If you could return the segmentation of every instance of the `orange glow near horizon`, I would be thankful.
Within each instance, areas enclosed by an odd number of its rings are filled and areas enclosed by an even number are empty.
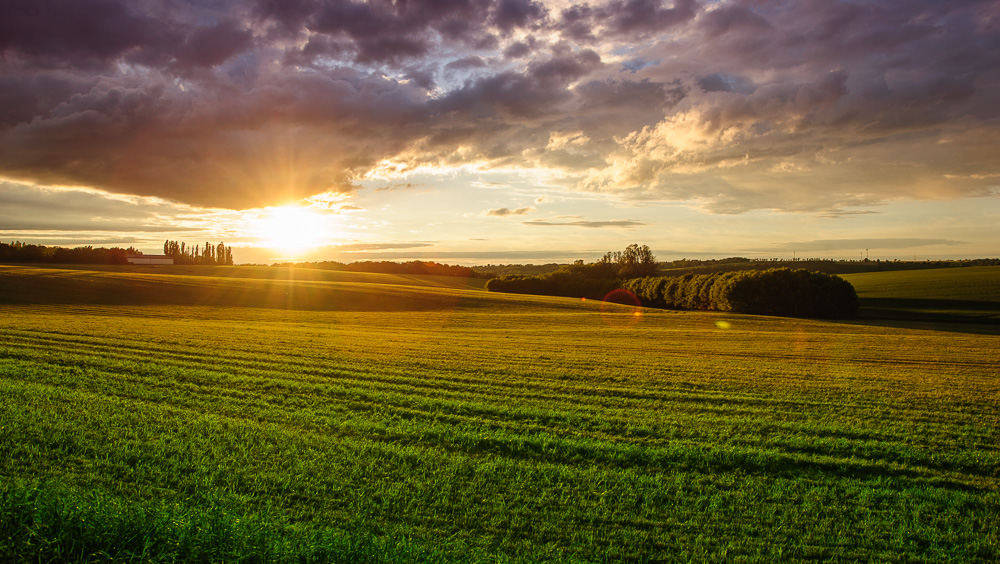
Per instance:
[[[318,247],[328,244],[334,235],[331,228],[331,215],[317,213],[306,207],[283,206],[281,207],[267,208],[254,222],[253,231],[258,241],[259,246],[279,250],[290,255],[298,255]]]

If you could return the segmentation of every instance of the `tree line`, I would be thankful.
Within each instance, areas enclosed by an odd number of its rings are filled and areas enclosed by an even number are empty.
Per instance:
[[[611,291],[620,287],[623,280],[655,275],[657,271],[657,263],[649,247],[645,245],[631,244],[624,251],[608,252],[598,262],[586,264],[581,259],[570,265],[565,265],[553,272],[536,276],[510,275],[493,278],[487,282],[486,289],[490,291],[570,297],[581,297],[591,299],[601,299]]]
[[[182,242],[166,240],[163,246],[163,254],[172,258],[176,264],[234,265],[232,248],[220,242],[216,245],[206,242],[204,246],[194,245],[189,246]]]
[[[418,275],[431,275],[473,278],[482,278],[486,276],[477,272],[472,268],[463,266],[443,264],[431,261],[422,261],[416,260],[407,262],[377,261],[364,261],[345,263],[334,261],[307,262],[301,263],[276,263],[271,266],[290,267],[352,272]]]
[[[123,248],[115,247],[109,248],[86,246],[71,248],[31,244],[16,241],[11,243],[0,243],[0,262],[50,263],[67,264],[128,264],[128,257],[144,254],[133,247]],[[167,240],[163,247],[164,254],[174,259],[175,264],[210,264],[233,265],[232,249],[222,243],[215,245],[206,242],[204,248],[195,245],[189,246],[182,242]]]
[[[18,241],[8,243],[0,243],[0,262],[39,263],[78,264],[127,264],[126,257],[131,254],[138,254],[137,250],[131,247],[125,249],[116,247],[108,248],[88,246],[83,246],[74,248],[29,244]]]
[[[680,276],[686,274],[705,274],[741,270],[766,270],[787,265],[794,268],[840,275],[856,273],[930,269],[976,266],[991,266],[1000,265],[1000,258],[987,258],[952,260],[905,261],[869,260],[802,259],[794,260],[767,260],[733,257],[725,259],[701,260],[690,260],[684,259],[661,264],[663,275]]]
[[[858,308],[858,298],[852,285],[838,276],[800,269],[774,268],[763,270],[739,270],[706,274],[686,274],[682,276],[657,276],[657,264],[648,247],[634,244],[621,252],[609,252],[598,262],[585,264],[582,260],[541,276],[509,275],[491,279],[486,284],[487,291],[604,299],[614,290],[623,289],[633,293],[643,306],[660,308],[727,311],[741,313],[825,318],[854,316]]]
[[[843,318],[856,316],[859,303],[854,287],[847,281],[835,275],[801,269],[774,268],[762,271],[748,270],[703,274],[688,274],[676,277],[651,277],[624,281],[622,288],[636,294],[643,306],[672,309],[711,310],[753,314],[819,318]]]

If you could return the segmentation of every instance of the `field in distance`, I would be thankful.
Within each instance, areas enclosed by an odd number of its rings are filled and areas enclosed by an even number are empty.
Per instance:
[[[402,310],[430,310],[453,307],[470,296],[462,290],[483,288],[484,280],[441,276],[423,276],[340,272],[298,268],[245,266],[148,266],[90,265],[83,267],[48,265],[41,267],[0,264],[0,303],[45,304],[77,304],[185,306],[198,305],[283,309],[385,311]],[[495,295],[482,295],[469,306],[475,307],[505,299]]]
[[[986,324],[996,326],[1000,325],[1000,266],[976,266],[918,270],[863,273],[840,275],[854,285],[861,301],[861,315],[865,318],[882,318],[929,322],[949,322]]]
[[[345,554],[362,549],[370,562],[823,561],[996,561],[1000,556],[1000,386],[995,336],[966,331],[631,308],[578,300],[488,293],[459,280],[288,270],[186,267],[193,270],[0,267],[0,483],[0,554],[26,559],[42,554],[120,554],[136,544],[147,558],[228,561],[257,556],[280,561],[315,554],[315,538]]]

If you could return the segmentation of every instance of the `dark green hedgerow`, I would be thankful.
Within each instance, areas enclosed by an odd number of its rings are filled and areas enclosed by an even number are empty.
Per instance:
[[[857,294],[850,283],[835,275],[811,271],[780,268],[763,271],[748,270],[670,277],[649,277],[620,280],[593,277],[596,264],[565,267],[559,271],[542,276],[507,276],[490,280],[486,285],[486,290],[499,292],[602,299],[618,287],[636,294],[643,306],[656,308],[724,311],[738,313],[818,318],[844,318],[856,316],[859,304]]]
[[[488,291],[522,294],[542,295],[593,299],[600,300],[610,292],[619,287],[619,282],[613,278],[592,278],[583,273],[570,268],[563,268],[558,271],[540,276],[532,276],[512,275],[490,279],[485,286]]]
[[[714,310],[739,313],[821,318],[842,318],[857,315],[858,297],[852,285],[838,276],[824,273],[780,268],[763,271],[738,271],[699,275],[689,274],[678,277],[650,277],[624,281],[623,288],[634,293],[644,306],[673,309]]]

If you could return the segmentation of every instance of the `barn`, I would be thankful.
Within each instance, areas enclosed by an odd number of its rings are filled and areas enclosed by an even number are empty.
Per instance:
[[[129,264],[146,265],[171,265],[175,263],[172,257],[165,255],[126,255],[126,259]]]

